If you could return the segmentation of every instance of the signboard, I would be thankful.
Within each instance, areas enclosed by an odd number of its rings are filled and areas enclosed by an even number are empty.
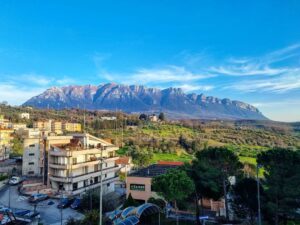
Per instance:
[[[145,185],[143,184],[130,184],[130,190],[139,191],[145,191]]]

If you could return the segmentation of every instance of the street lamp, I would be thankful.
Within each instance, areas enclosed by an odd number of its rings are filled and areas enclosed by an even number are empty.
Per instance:
[[[256,172],[257,180],[257,193],[258,209],[258,225],[261,225],[261,210],[260,195],[260,187],[259,172],[259,168],[261,168],[261,164],[260,166],[257,162]]]

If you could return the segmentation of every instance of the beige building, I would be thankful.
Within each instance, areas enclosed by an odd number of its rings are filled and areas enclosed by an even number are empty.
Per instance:
[[[25,129],[27,127],[26,124],[20,123],[13,123],[11,128],[16,131],[17,130],[21,129]]]
[[[64,122],[63,122],[62,126],[62,130],[66,132],[80,132],[82,131],[82,127],[80,123]]]
[[[169,169],[176,168],[184,164],[180,162],[162,162],[158,164],[149,165],[151,166],[136,171],[127,176],[126,184],[127,198],[130,193],[134,199],[141,202],[147,202],[150,197],[158,198],[156,197],[158,197],[156,193],[152,190],[152,178],[156,176],[161,175],[167,172]]]
[[[107,142],[102,139],[97,138],[88,134],[76,134],[70,137],[72,138],[68,144],[52,144],[49,153],[48,167],[49,183],[52,189],[56,190],[63,188],[66,194],[73,195],[79,194],[87,190],[96,188],[100,186],[101,167],[100,166],[101,159],[103,159],[102,166],[103,194],[114,191],[114,182],[119,179],[117,174],[119,170],[119,166],[115,162],[118,158],[115,153],[118,148],[110,143]]]
[[[103,169],[103,181],[104,193],[114,191],[114,183],[118,178],[117,174],[119,170],[119,166],[115,162],[118,158],[115,154],[117,147],[103,140],[90,135],[81,133],[67,136],[52,136],[30,137],[24,139],[23,170],[23,175],[43,177],[44,183],[54,190],[57,190],[62,187],[66,194],[71,195],[76,195],[89,189],[100,187],[100,175],[101,171],[99,165],[102,153],[103,161],[102,167]]]
[[[11,147],[11,143],[13,130],[11,129],[4,128],[0,128],[0,161],[8,159],[9,157]]]
[[[47,136],[47,134],[38,134],[34,128],[32,131],[25,131],[23,138],[23,146],[24,150],[23,155],[22,174],[25,176],[29,176],[42,177],[44,184],[47,184],[48,174],[48,152],[52,144],[67,144],[73,138],[70,136]],[[28,136],[24,135],[28,134]]]
[[[45,121],[37,121],[33,122],[33,128],[38,129],[42,131],[43,130],[47,131],[51,131],[52,125],[51,127],[52,122],[51,120],[47,120]]]
[[[58,134],[58,135],[63,133],[62,130],[62,122],[58,121],[52,121],[51,124],[51,132],[53,132],[57,134]]]

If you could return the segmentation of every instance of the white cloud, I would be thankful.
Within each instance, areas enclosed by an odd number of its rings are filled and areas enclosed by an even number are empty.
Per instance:
[[[286,67],[278,66],[276,67],[272,64],[283,61],[290,58],[295,57],[300,55],[300,44],[295,44],[279,50],[272,52],[260,57],[256,57],[250,58],[251,57],[237,58],[228,58],[226,65],[216,66],[210,67],[208,71],[223,75],[236,76],[251,76],[262,75],[273,76],[291,72],[298,69],[298,67],[290,68],[292,67]]]
[[[22,88],[22,87],[9,84],[1,84],[0,82],[0,101],[7,101],[9,104],[14,105],[20,105],[32,97],[37,95],[41,93],[41,92],[45,90],[42,88],[30,88],[32,87],[26,88]]]
[[[232,89],[244,92],[265,92],[282,93],[293,90],[297,90],[300,89],[300,69],[298,69],[278,77],[272,77],[260,79],[241,81],[242,82],[237,82],[231,85],[224,87],[224,89]]]
[[[185,84],[177,86],[187,92],[198,91],[208,91],[213,89],[215,87],[211,85],[196,85]]]
[[[184,84],[190,82],[195,82],[201,80],[217,76],[212,74],[204,73],[195,73],[188,70],[184,67],[175,66],[171,65],[161,68],[151,69],[145,68],[139,69],[135,71],[131,74],[119,74],[109,73],[103,70],[99,76],[100,77],[106,79],[107,81],[128,84],[157,84],[176,83],[180,83]]]

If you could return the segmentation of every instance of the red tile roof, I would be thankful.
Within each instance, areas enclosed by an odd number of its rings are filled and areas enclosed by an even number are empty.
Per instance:
[[[180,166],[184,165],[184,163],[179,161],[158,161],[158,163],[156,164],[161,165],[169,165]]]

